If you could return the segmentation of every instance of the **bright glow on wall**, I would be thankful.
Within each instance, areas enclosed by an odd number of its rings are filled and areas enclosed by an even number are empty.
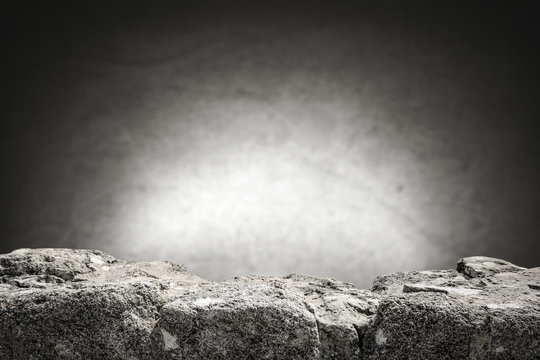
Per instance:
[[[85,6],[15,6],[7,23],[5,130],[3,132],[2,253],[22,247],[67,247],[100,249],[120,258],[183,262],[191,272],[216,280],[246,273],[280,274],[301,272],[338,278],[367,287],[378,274],[403,270],[453,267],[459,257],[474,255],[498,256],[527,267],[537,266],[540,204],[538,160],[538,55],[534,49],[538,36],[527,29],[531,23],[501,4],[409,3],[391,7],[385,2],[200,2],[120,3],[111,7],[89,1]]]
[[[281,275],[293,272],[332,276],[354,282],[365,278],[365,287],[379,273],[392,269],[423,267],[429,258],[421,260],[418,255],[433,251],[424,229],[432,222],[422,217],[415,193],[421,191],[424,199],[429,188],[406,171],[415,166],[409,152],[401,151],[399,137],[389,138],[385,130],[378,130],[373,119],[359,117],[361,110],[345,96],[333,100],[305,103],[279,96],[268,102],[240,99],[206,99],[188,113],[192,122],[175,119],[174,107],[162,115],[166,131],[156,136],[160,143],[146,144],[146,149],[132,158],[125,177],[118,212],[120,219],[114,222],[118,236],[112,251],[125,257],[167,259],[188,264],[190,271],[207,278],[220,279],[248,273]]]

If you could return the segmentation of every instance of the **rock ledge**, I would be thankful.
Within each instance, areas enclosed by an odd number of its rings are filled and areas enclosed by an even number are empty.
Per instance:
[[[540,359],[540,268],[526,269],[503,260],[478,256],[459,259],[456,270],[416,271],[379,276],[374,282],[372,290],[362,290],[340,281],[303,275],[291,275],[284,277],[245,276],[221,282],[210,282],[188,273],[183,266],[165,262],[124,262],[98,250],[46,249],[19,249],[0,258],[0,359],[386,359]]]

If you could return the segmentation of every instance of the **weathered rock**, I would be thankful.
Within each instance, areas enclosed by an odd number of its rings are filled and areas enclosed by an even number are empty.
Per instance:
[[[457,270],[418,271],[381,276],[375,280],[373,290],[383,296],[377,315],[364,341],[364,354],[367,359],[404,359],[408,358],[469,359],[540,359],[540,291],[534,290],[540,283],[539,269],[523,269],[503,260],[484,257],[473,257],[459,260]]]
[[[280,290],[268,285],[237,284],[229,283],[202,287],[198,289],[189,289],[184,292],[174,301],[165,305],[161,310],[158,326],[165,341],[165,348],[171,358],[194,359],[319,359],[317,325],[313,314],[308,310],[300,297],[288,291]]]
[[[230,283],[251,284],[267,284],[286,292],[291,292],[299,296],[300,300],[315,317],[319,339],[318,349],[322,359],[361,359],[362,338],[375,314],[379,303],[379,295],[366,290],[360,290],[350,284],[332,279],[326,279],[305,275],[290,275],[283,278],[249,276],[233,279]]]
[[[436,359],[540,359],[540,268],[524,269],[502,260],[482,257],[463,258],[458,262],[458,270],[417,271],[380,276],[375,281],[372,291],[358,289],[344,282],[303,275],[292,275],[282,278],[254,276],[241,277],[218,283],[207,281],[186,272],[182,266],[164,262],[125,262],[99,251],[60,249],[21,249],[0,257],[0,359]]]
[[[173,300],[176,291],[195,284],[204,284],[205,280],[187,273],[182,266],[164,262],[138,263],[121,261],[99,251],[60,249],[21,249],[0,257],[0,359],[118,359],[153,358],[159,355],[160,346],[152,342],[151,334],[158,320],[160,307]]]
[[[517,266],[505,260],[482,256],[475,256],[459,259],[457,265],[457,269],[458,271],[471,277],[478,277],[490,275],[503,272],[518,272],[526,269],[525,268]]]

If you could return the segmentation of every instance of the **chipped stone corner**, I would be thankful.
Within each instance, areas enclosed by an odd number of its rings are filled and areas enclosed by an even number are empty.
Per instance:
[[[162,334],[163,344],[163,349],[167,351],[177,349],[179,348],[178,340],[177,337],[172,334],[166,330],[162,328],[160,328],[161,336]]]

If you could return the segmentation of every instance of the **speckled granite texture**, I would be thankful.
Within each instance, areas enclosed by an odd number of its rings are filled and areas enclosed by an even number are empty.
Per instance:
[[[284,277],[245,276],[221,282],[211,282],[188,273],[183,266],[165,262],[125,262],[96,250],[49,249],[20,249],[0,257],[0,359],[386,359],[540,359],[540,268],[525,269],[502,260],[484,257],[472,257],[460,259],[456,270],[416,271],[379,276],[374,282],[372,290],[362,290],[344,282],[305,275],[291,275]]]

